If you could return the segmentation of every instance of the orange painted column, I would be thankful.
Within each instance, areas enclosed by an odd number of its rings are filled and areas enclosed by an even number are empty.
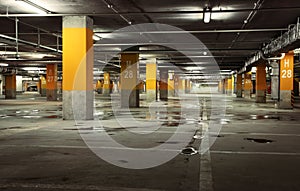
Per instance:
[[[292,96],[294,76],[294,53],[292,52],[290,52],[285,55],[285,56],[280,62],[280,91],[278,107],[282,109],[289,109],[293,108],[293,101]]]
[[[227,78],[226,81],[226,94],[228,95],[232,95],[232,78]]]
[[[47,93],[45,92],[47,92],[47,88],[46,84],[47,84],[45,76],[41,75],[43,76],[40,76],[40,84],[41,90],[40,88],[40,93],[42,97],[46,97]]]
[[[69,119],[84,120],[93,119],[93,106],[94,108],[93,99],[94,94],[93,91],[93,66],[94,62],[93,43],[93,23],[92,19],[86,16],[63,16],[63,32],[62,30],[63,37],[63,119]]]
[[[181,95],[185,93],[185,79],[181,79],[179,76],[178,83],[178,94]]]
[[[244,74],[244,84],[243,88],[244,92],[244,98],[249,98],[249,99],[251,98],[251,94],[252,88],[253,87],[252,84],[251,76],[251,72],[247,72],[245,73]]]
[[[186,79],[185,82],[185,93],[190,93],[190,79]]]
[[[175,76],[174,72],[169,72],[168,77],[168,96],[173,97],[175,96],[175,89],[174,85],[175,85],[174,83],[175,79],[174,81]]]
[[[236,95],[238,98],[242,98],[242,74],[237,74],[236,87]]]
[[[9,74],[11,75],[6,75],[5,78],[5,99],[16,99],[16,74]]]
[[[160,70],[160,75],[159,90],[160,100],[167,101],[168,99],[168,70]]]
[[[110,82],[110,74],[108,72],[104,72],[104,76],[103,91],[103,95],[109,95],[110,93],[110,87],[111,89],[110,85],[111,87]]]
[[[103,85],[101,81],[102,80],[98,80],[96,83],[96,92],[99,94],[103,93],[102,92]]]
[[[139,107],[139,86],[138,88],[139,82],[139,75],[138,77],[139,71],[139,54],[133,53],[127,53],[125,54],[121,54],[121,76],[120,80],[121,94],[121,106],[122,108],[135,107]]]
[[[57,64],[47,64],[46,79],[46,93],[47,101],[57,101]]]
[[[256,73],[256,102],[259,103],[266,103],[266,91],[267,87],[266,80],[266,64],[260,64],[255,68],[257,68]]]
[[[150,102],[155,101],[157,98],[157,68],[156,59],[154,59],[150,61],[152,62],[146,64],[146,93],[147,101]]]

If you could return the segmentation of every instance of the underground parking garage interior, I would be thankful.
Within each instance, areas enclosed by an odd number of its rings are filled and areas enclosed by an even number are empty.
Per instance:
[[[11,191],[95,191],[290,191],[300,190],[300,127],[299,123],[300,105],[299,89],[300,69],[300,0],[252,0],[236,1],[214,0],[166,0],[162,1],[130,0],[0,0],[0,186],[0,190]]]

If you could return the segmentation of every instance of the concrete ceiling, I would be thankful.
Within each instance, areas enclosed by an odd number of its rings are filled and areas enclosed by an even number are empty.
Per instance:
[[[170,25],[189,32],[202,42],[213,56],[221,69],[239,70],[251,56],[261,49],[263,45],[285,32],[290,24],[295,24],[300,11],[300,0],[247,0],[242,1],[214,0],[205,1],[201,0],[168,0],[160,1],[136,0],[29,0],[52,12],[43,16],[36,14],[20,5],[20,2],[12,0],[0,0],[0,40],[1,62],[5,62],[14,66],[25,65],[43,65],[48,62],[56,62],[61,63],[61,52],[55,49],[61,50],[62,16],[69,15],[90,15],[94,21],[94,33],[105,38],[95,42],[98,46],[105,43],[106,36],[121,28],[144,23],[158,23]],[[190,66],[190,59],[175,51],[165,46],[142,46],[147,49],[136,48],[135,50],[144,54],[152,54],[159,58],[162,64],[170,62],[182,66]],[[14,39],[16,30],[15,21],[18,17],[18,51],[35,53],[44,52],[44,58],[36,58],[20,54],[20,58],[16,59],[12,52],[16,52],[16,43]],[[206,25],[203,21],[203,9],[208,6],[212,8],[211,22]],[[188,50],[193,57],[202,56],[201,61],[207,62],[211,60],[203,56],[203,51],[195,48]],[[122,50],[129,45],[111,44],[106,48],[118,48]],[[120,34],[122,38],[126,38],[125,34]],[[160,35],[168,35],[167,31]],[[100,52],[105,51],[102,47]]]

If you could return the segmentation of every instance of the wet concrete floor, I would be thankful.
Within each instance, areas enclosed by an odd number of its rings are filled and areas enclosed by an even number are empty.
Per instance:
[[[289,110],[281,110],[275,109],[272,100],[265,104],[256,104],[254,100],[247,100],[213,94],[189,94],[180,99],[173,98],[166,102],[141,103],[141,108],[121,109],[108,98],[95,95],[95,121],[84,121],[62,120],[62,102],[46,102],[44,98],[20,97],[16,100],[0,100],[0,190],[14,191],[19,190],[57,191],[82,190],[158,191],[162,190],[171,191],[213,191],[234,190],[239,191],[300,190],[300,128],[299,109]],[[175,157],[170,160],[162,161],[168,155]],[[144,165],[151,164],[151,168],[141,169]],[[110,143],[110,141],[117,142],[117,146]]]

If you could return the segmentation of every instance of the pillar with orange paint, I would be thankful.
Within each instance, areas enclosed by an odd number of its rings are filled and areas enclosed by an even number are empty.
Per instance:
[[[259,64],[256,68],[257,68],[256,73],[256,102],[259,103],[266,103],[266,91],[267,87],[266,80],[266,65],[264,62],[263,64]]]
[[[63,16],[63,28],[62,32],[63,36],[63,119],[71,119],[84,120],[93,119],[93,66],[94,62],[93,43],[93,20],[87,16]]]
[[[138,89],[139,79],[138,75],[139,71],[139,54],[133,53],[123,53],[125,54],[121,54],[121,76],[120,80],[121,96],[121,107],[125,108],[132,107],[139,107],[139,87]]]
[[[47,85],[46,87],[47,82],[46,81],[46,77],[42,75],[40,77],[40,91],[41,97],[46,97],[47,93],[46,95],[47,89]]]
[[[111,89],[110,84],[110,74],[108,72],[104,72],[103,88],[103,95],[107,95],[106,96],[110,94],[110,87]]]
[[[230,77],[231,78],[227,78],[226,81],[226,94],[228,95],[232,95],[232,78]]]
[[[16,74],[9,74],[11,75],[6,75],[5,78],[5,99],[16,99]]]
[[[157,98],[157,68],[156,59],[153,59],[146,64],[146,93],[147,101],[150,102],[155,101]]]
[[[47,64],[46,79],[46,93],[47,101],[57,101],[57,64]]]
[[[292,52],[290,52],[286,54],[284,58],[280,60],[280,89],[279,102],[278,107],[282,109],[289,109],[293,108],[292,91],[293,91],[294,71],[294,53]]]
[[[167,101],[168,99],[168,70],[160,70],[160,75],[159,90],[160,100]]]
[[[175,78],[174,74],[175,76],[174,72],[170,71],[169,70],[168,77],[168,96],[173,97],[175,96],[175,89],[174,84],[175,86],[174,81],[175,81],[174,78]]]
[[[236,97],[241,98],[242,98],[242,74],[237,74],[236,87]]]
[[[251,97],[251,92],[253,87],[252,85],[251,74],[253,73],[249,72],[245,72],[244,75],[244,84],[243,88],[244,92],[244,98],[246,98],[250,99]]]

